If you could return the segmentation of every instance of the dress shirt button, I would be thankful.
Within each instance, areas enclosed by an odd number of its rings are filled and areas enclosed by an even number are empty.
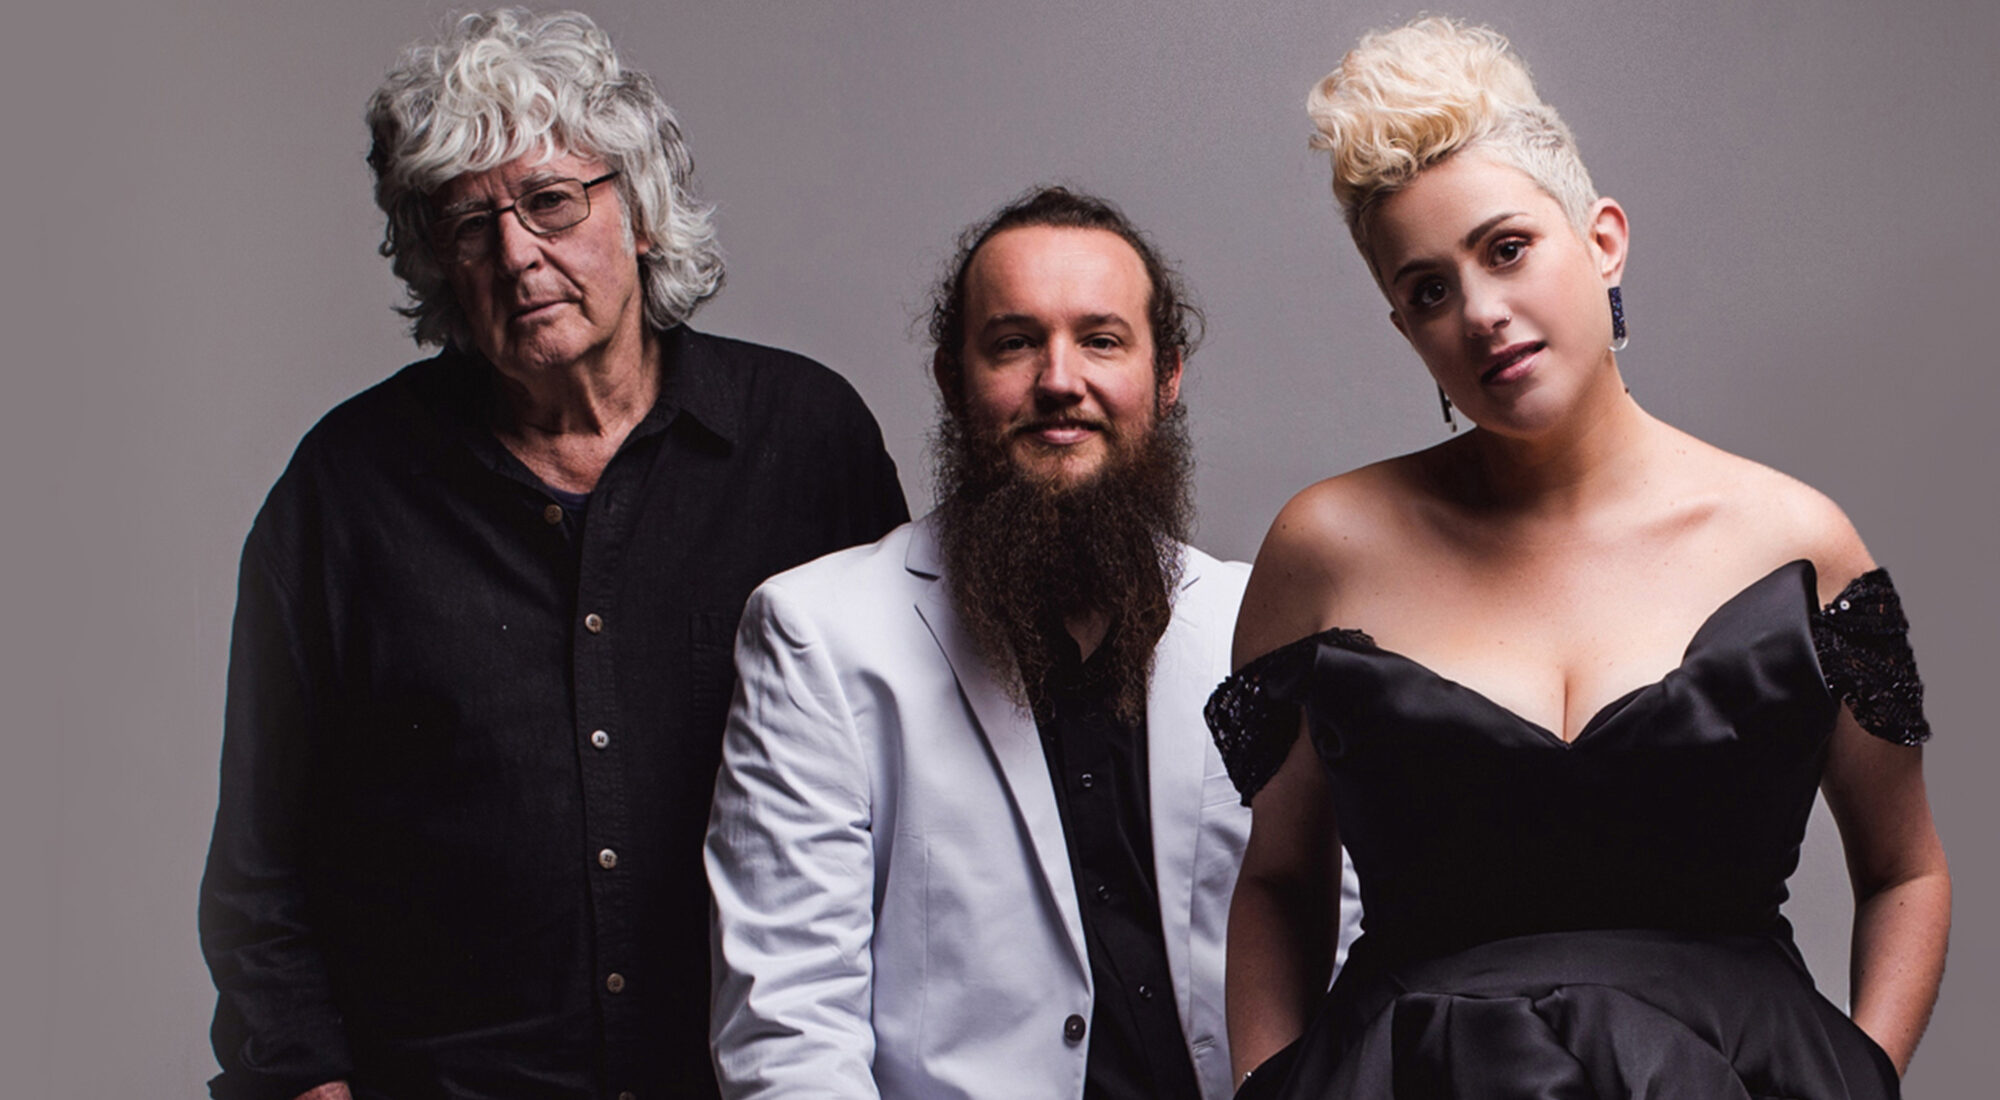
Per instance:
[[[608,992],[615,994],[622,992],[626,985],[626,980],[622,974],[613,971],[606,977],[605,986]]]
[[[1111,896],[1111,892],[1107,885],[1098,885],[1095,890],[1095,896],[1099,902],[1108,902]]]
[[[618,861],[617,853],[612,848],[604,848],[597,854],[597,861],[601,867],[607,870],[615,868]]]
[[[586,630],[593,634],[601,633],[604,625],[602,617],[598,614],[593,612],[586,615],[583,620]]]
[[[1072,1044],[1081,1042],[1086,1032],[1086,1023],[1084,1017],[1078,1014],[1071,1014],[1065,1021],[1063,1027],[1063,1033],[1065,1040]]]
[[[1079,783],[1085,789],[1090,789],[1094,787],[1094,774],[1087,772],[1083,772],[1079,777]]]
[[[546,523],[552,526],[560,524],[564,517],[563,509],[558,504],[550,503],[543,509],[543,517]]]
[[[607,731],[600,729],[592,732],[590,736],[590,742],[593,747],[600,750],[607,748],[610,742],[610,737]]]
[[[1136,991],[1139,997],[1143,1000],[1150,1001],[1153,997],[1153,989],[1147,984],[1142,983],[1138,986]]]

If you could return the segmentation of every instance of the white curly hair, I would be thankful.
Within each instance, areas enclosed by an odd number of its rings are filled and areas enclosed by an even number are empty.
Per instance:
[[[430,248],[431,196],[449,180],[528,157],[543,161],[566,153],[597,158],[614,170],[628,237],[636,228],[653,246],[640,257],[647,321],[663,329],[689,317],[723,282],[723,260],[714,240],[713,207],[692,195],[692,160],[673,113],[644,74],[623,68],[606,34],[586,15],[569,11],[538,13],[511,8],[461,16],[440,40],[410,45],[370,100],[367,117],[373,140],[368,160],[376,178],[376,202],[388,217],[381,251],[407,286],[412,334],[422,345],[468,341],[464,314]]]

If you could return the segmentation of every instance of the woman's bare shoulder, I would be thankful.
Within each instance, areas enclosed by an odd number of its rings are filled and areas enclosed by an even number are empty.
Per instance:
[[[1716,518],[1722,536],[1772,562],[1808,559],[1815,565],[1822,597],[1829,599],[1854,578],[1874,567],[1873,559],[1846,512],[1826,494],[1796,477],[1755,461],[1702,443],[1707,453],[1696,458],[1701,474],[1717,491],[1718,508]]]
[[[1406,455],[1365,466],[1315,483],[1300,491],[1282,508],[1268,532],[1258,565],[1269,559],[1316,571],[1339,571],[1365,565],[1371,556],[1392,551],[1406,536],[1413,503],[1424,491],[1425,474],[1418,455]]]
[[[1289,642],[1327,628],[1337,615],[1341,592],[1406,544],[1410,496],[1421,489],[1423,470],[1418,456],[1404,456],[1372,464],[1314,483],[1293,496],[1275,518],[1259,551],[1237,624],[1236,647],[1237,664]]]

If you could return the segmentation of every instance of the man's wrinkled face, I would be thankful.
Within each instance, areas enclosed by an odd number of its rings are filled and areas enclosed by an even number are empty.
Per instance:
[[[649,245],[629,232],[615,185],[606,183],[590,189],[588,218],[545,237],[529,231],[511,212],[494,219],[490,249],[480,258],[444,264],[448,279],[467,322],[473,346],[504,373],[517,378],[573,368],[628,340],[636,347],[643,331],[644,297],[638,258]],[[457,176],[432,196],[438,217],[507,207],[528,191],[560,179],[593,180],[609,171],[601,161],[566,153],[538,164],[524,157],[488,171]]]
[[[1116,234],[1100,230],[1035,226],[1005,230],[983,243],[966,271],[961,406],[970,434],[997,441],[1017,473],[1053,484],[1074,486],[1096,477],[1120,448],[1138,444],[1177,398],[1181,371],[1178,363],[1165,378],[1157,375],[1148,312],[1151,284],[1139,254]]]

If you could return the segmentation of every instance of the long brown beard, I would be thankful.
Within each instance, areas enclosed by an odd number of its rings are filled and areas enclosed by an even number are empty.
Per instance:
[[[999,439],[975,435],[947,414],[933,442],[939,498],[938,525],[948,584],[957,612],[982,656],[1019,703],[1031,707],[1039,720],[1048,718],[1046,681],[1055,663],[1057,633],[1069,617],[1098,611],[1112,622],[1094,662],[1111,687],[1115,710],[1127,722],[1142,718],[1155,647],[1171,619],[1181,566],[1178,544],[1186,540],[1191,519],[1191,448],[1182,407],[1175,405],[1139,440],[1112,437],[1105,467],[1087,481],[1067,486],[1018,472]]]

